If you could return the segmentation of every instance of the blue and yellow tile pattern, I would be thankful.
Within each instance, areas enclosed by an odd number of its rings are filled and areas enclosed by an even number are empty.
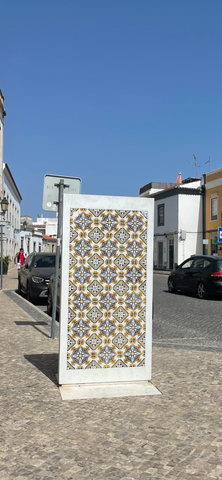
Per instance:
[[[87,369],[136,367],[145,365],[146,290],[147,220],[147,213],[138,211],[102,210],[80,208],[70,210],[70,242],[69,265],[69,296],[67,350],[67,369]]]

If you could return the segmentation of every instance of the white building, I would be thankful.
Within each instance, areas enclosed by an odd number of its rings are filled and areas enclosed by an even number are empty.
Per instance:
[[[32,217],[26,216],[21,216],[21,229],[24,222],[26,222],[27,226],[26,230],[23,229],[21,233],[21,245],[24,249],[25,252],[30,253],[33,251],[36,252],[56,252],[56,247],[57,241],[55,231],[57,232],[57,218],[48,218],[38,217],[37,222],[33,222]],[[53,235],[46,234],[48,231],[53,233]]]
[[[57,232],[58,218],[57,216],[52,218],[45,218],[42,214],[40,218],[38,215],[37,221],[32,223],[35,228],[40,231],[45,235],[56,238],[57,236]]]
[[[5,227],[5,232],[3,246],[3,256],[9,256],[11,260],[13,260],[16,252],[20,249],[20,240],[18,235],[16,235],[16,229],[20,229],[20,206],[22,198],[14,179],[7,163],[3,163],[3,197],[7,198],[8,202],[8,209],[5,215],[5,219],[8,223],[7,229]]]
[[[6,116],[6,112],[4,108],[4,98],[1,89],[0,90],[0,198],[3,199],[4,186],[3,183],[3,149],[4,131],[4,117]]]
[[[152,184],[148,184],[147,186],[140,190],[140,195],[147,196],[151,196],[155,199],[154,216],[154,269],[172,269],[193,254],[203,254],[203,244],[202,242],[203,236],[202,199],[202,194],[201,179],[188,178],[179,184],[174,184],[171,187],[160,190],[155,193],[152,192]]]
[[[0,197],[1,201],[4,197],[8,200],[8,210],[4,217],[7,222],[7,227],[4,226],[3,245],[3,256],[9,256],[11,260],[15,258],[13,257],[20,247],[20,242],[19,238],[15,233],[16,229],[20,229],[20,206],[22,198],[13,176],[7,163],[3,163],[3,152],[4,130],[4,117],[6,116],[6,112],[4,108],[4,99],[1,89],[0,91]]]

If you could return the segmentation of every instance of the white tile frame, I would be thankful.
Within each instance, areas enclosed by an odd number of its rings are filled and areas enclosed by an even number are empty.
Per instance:
[[[62,261],[61,284],[60,326],[59,361],[58,383],[61,385],[76,384],[80,384],[139,381],[151,380],[152,331],[152,310],[153,288],[153,240],[154,218],[154,200],[149,198],[133,197],[122,197],[79,195],[63,194],[63,214],[62,237]],[[103,209],[148,211],[147,247],[147,265],[146,308],[146,332],[145,355],[145,367],[140,367],[92,369],[83,369],[67,370],[67,337],[68,315],[69,268],[69,251],[70,229],[70,208]]]

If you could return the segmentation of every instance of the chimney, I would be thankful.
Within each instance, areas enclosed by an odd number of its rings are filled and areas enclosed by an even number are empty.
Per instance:
[[[182,184],[182,176],[180,171],[177,177],[176,182],[177,185]]]

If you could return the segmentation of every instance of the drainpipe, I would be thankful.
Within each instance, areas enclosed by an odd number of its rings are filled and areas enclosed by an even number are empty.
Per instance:
[[[179,261],[179,195],[177,192],[177,258],[175,263],[174,261],[174,267],[175,269],[178,265],[179,263],[178,259]],[[175,239],[175,235],[174,233],[174,237]]]
[[[204,182],[202,186],[202,215],[203,233],[203,239],[207,238],[206,237],[206,186],[205,188],[206,182],[206,174],[204,174],[203,177],[203,182]],[[203,245],[203,255],[205,255],[206,248],[204,244]]]

